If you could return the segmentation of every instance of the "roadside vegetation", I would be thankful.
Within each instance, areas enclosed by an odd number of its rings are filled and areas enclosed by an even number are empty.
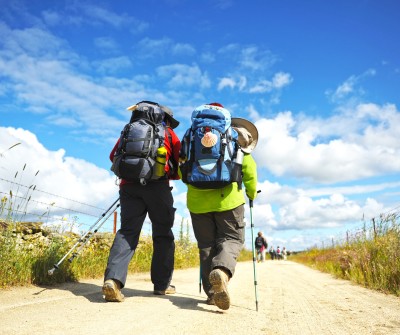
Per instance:
[[[63,282],[74,281],[85,278],[98,278],[103,276],[110,248],[114,237],[113,233],[97,233],[88,241],[78,255],[70,262],[71,254],[60,264],[59,268],[50,276],[47,272],[64,257],[79,240],[79,235],[68,232],[59,233],[43,227],[40,222],[23,222],[13,223],[2,221],[0,225],[0,288],[32,284],[41,285],[50,285]],[[175,269],[181,269],[199,266],[199,257],[197,244],[190,240],[189,231],[183,232],[183,224],[176,242],[175,259]],[[129,273],[150,272],[151,259],[153,251],[151,236],[142,235],[135,253],[129,266]],[[252,252],[244,249],[238,261],[252,260]],[[80,249],[75,247],[74,251]]]
[[[347,239],[345,243],[333,247],[321,249],[315,248],[292,255],[291,260],[301,263],[331,274],[338,278],[346,279],[368,288],[400,296],[400,226],[398,214],[390,214],[388,215],[381,215],[377,222],[373,221],[373,226],[369,229],[364,228],[362,233]]]
[[[78,235],[70,233],[61,234],[40,228],[41,224],[36,222],[9,224],[1,221],[0,246],[0,288],[15,286],[21,286],[30,284],[47,285],[70,281],[77,281],[84,278],[98,278],[103,276],[110,248],[114,237],[113,233],[98,233],[92,237],[73,261],[69,262],[70,255],[60,264],[59,268],[50,276],[48,272],[75,244],[79,239]],[[199,257],[197,244],[191,241],[188,235],[181,232],[180,237],[176,240],[175,261],[175,269],[181,269],[199,266]],[[153,250],[151,236],[142,235],[137,249],[129,266],[129,273],[149,272]],[[250,260],[252,256],[251,251],[244,250],[241,256],[241,260]]]

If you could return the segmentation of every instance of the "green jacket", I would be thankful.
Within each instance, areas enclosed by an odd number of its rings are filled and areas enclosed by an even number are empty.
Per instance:
[[[187,192],[187,206],[190,212],[198,214],[210,212],[220,212],[230,210],[246,203],[245,194],[243,188],[240,191],[236,182],[235,182],[221,189],[200,189],[187,184],[188,189]],[[245,154],[242,167],[244,188],[247,196],[249,199],[254,200],[257,194],[257,169],[255,161],[250,154]]]

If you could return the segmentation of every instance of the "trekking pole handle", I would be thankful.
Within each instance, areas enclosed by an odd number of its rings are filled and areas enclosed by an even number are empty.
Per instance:
[[[250,207],[253,207],[253,200],[251,199],[249,199],[249,203]],[[262,190],[258,190],[257,193],[260,193],[261,191]]]

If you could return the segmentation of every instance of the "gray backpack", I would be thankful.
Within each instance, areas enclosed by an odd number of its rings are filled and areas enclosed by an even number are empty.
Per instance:
[[[164,117],[164,113],[159,104],[149,101],[143,101],[138,103],[136,109],[132,111],[132,115],[129,123],[125,125],[121,133],[119,143],[114,156],[111,169],[119,178],[134,182],[139,182],[144,185],[149,181],[159,179],[163,177],[156,174],[155,170],[157,151],[160,147],[164,146],[165,134],[166,129],[163,123]]]

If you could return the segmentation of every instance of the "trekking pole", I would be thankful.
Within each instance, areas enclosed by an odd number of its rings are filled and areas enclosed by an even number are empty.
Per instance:
[[[255,296],[256,310],[258,313],[258,301],[257,286],[256,267],[256,257],[254,243],[254,234],[253,230],[254,226],[252,214],[253,202],[253,200],[249,199],[250,214],[251,230],[251,234],[253,261],[253,272],[254,278]],[[258,190],[257,193],[259,193],[262,191]]]
[[[99,225],[93,232],[89,232],[86,236],[85,238],[80,245],[77,251],[71,254],[73,255],[67,260],[71,263],[75,257],[77,257],[80,253],[86,244],[97,232],[103,225],[113,213],[120,205],[121,204],[117,204],[115,208],[109,212],[109,213],[103,220]]]
[[[54,265],[52,269],[48,270],[48,274],[49,276],[53,275],[56,269],[59,269],[59,267],[66,258],[80,245],[80,247],[78,251],[82,250],[83,247],[89,240],[98,230],[118,207],[120,206],[120,204],[114,205],[119,201],[119,197],[99,218],[89,229],[84,235],[80,237],[80,238],[70,250],[55,264]],[[104,219],[103,221],[97,229],[92,232],[92,230],[103,218]],[[73,262],[71,261],[78,255],[75,252],[69,260],[69,262]],[[105,217],[110,211],[110,213],[105,219]],[[113,208],[112,212],[110,210]]]
[[[201,293],[202,287],[201,289],[202,285],[202,273],[201,262],[200,260],[199,275],[199,293]]]

